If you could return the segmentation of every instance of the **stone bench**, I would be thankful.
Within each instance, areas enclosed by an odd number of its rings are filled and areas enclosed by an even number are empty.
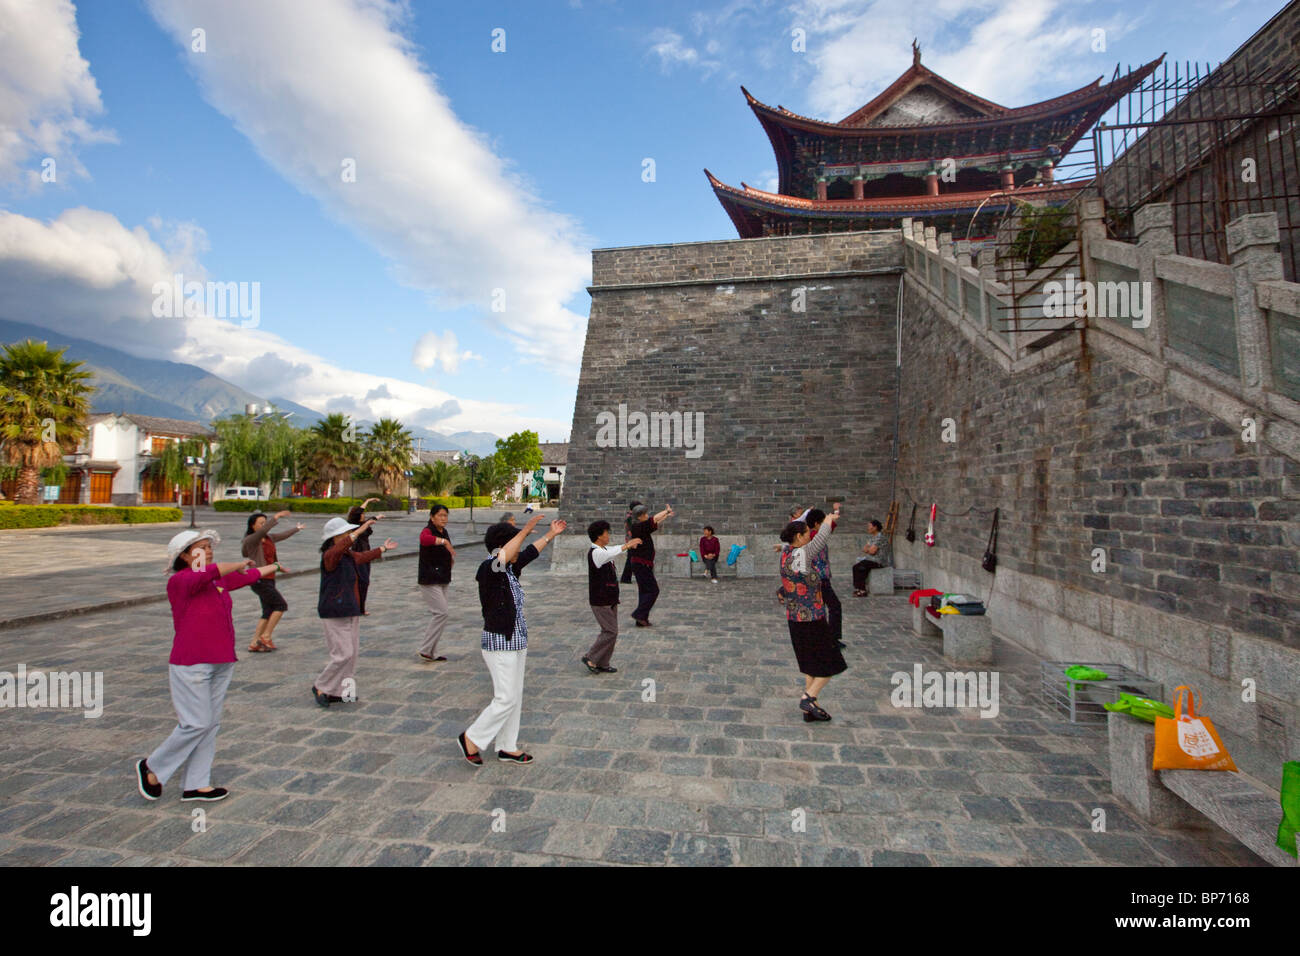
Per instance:
[[[1275,866],[1296,866],[1298,861],[1276,845],[1276,835],[1282,812],[1278,797],[1256,786],[1241,774],[1223,771],[1153,770],[1154,725],[1117,713],[1108,714],[1109,754],[1112,792],[1146,822],[1159,827],[1192,829],[1205,828],[1207,819],[1227,831],[1253,852]]]
[[[891,566],[873,569],[868,572],[868,594],[879,594],[892,595],[894,590],[894,570]]]
[[[726,577],[735,577],[742,578],[755,576],[753,549],[748,547],[741,551],[734,565],[726,564],[727,548],[725,546],[722,553],[719,557],[716,570],[719,578]],[[672,555],[671,577],[692,578],[707,577],[707,571],[702,560],[698,562],[692,562],[688,556],[679,556],[675,551]]]
[[[942,636],[944,658],[952,663],[960,665],[981,664],[990,664],[994,662],[991,624],[988,615],[970,615],[950,614],[930,615],[925,606],[913,606],[913,629],[918,636]]]

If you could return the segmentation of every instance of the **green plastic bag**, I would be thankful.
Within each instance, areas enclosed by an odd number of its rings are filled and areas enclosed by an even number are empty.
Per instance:
[[[1105,709],[1112,712],[1126,713],[1136,718],[1153,724],[1157,716],[1172,718],[1176,715],[1170,706],[1159,701],[1127,693],[1121,693],[1118,701],[1102,704]]]
[[[1293,857],[1297,856],[1297,833],[1300,829],[1300,761],[1289,761],[1283,765],[1283,773],[1280,800],[1283,812],[1283,817],[1279,825],[1276,844]]]
[[[700,560],[698,554],[695,549],[690,549],[688,553],[689,553],[690,560],[692,563],[696,563]]]
[[[1072,680],[1079,681],[1099,681],[1108,679],[1108,675],[1104,672],[1097,669],[1088,667],[1084,665],[1072,665],[1064,669],[1065,675]]]

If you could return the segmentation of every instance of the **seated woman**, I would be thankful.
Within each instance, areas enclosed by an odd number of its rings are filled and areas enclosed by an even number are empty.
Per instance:
[[[890,566],[888,538],[883,534],[883,526],[878,520],[872,519],[868,524],[868,539],[862,550],[863,555],[853,565],[854,597],[866,596],[868,592],[868,576],[870,571]]]

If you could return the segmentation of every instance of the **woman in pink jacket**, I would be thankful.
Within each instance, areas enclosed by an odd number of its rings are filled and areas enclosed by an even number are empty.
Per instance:
[[[250,584],[279,568],[278,563],[255,569],[253,559],[218,564],[213,562],[213,546],[221,541],[216,531],[182,531],[169,542],[169,578],[167,592],[173,616],[174,638],[168,665],[172,701],[178,717],[178,726],[155,751],[136,765],[140,795],[153,802],[161,796],[163,784],[187,761],[182,801],[217,801],[229,795],[227,789],[211,787],[210,776],[224,700],[236,660],[231,591]]]

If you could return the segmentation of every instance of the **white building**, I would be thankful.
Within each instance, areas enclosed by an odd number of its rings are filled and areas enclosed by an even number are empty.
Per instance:
[[[542,467],[548,500],[555,500],[559,498],[567,464],[568,442],[540,442],[539,447],[542,453]],[[533,473],[520,471],[517,476],[511,492],[511,500],[522,501],[525,495],[529,494],[533,483]]]

